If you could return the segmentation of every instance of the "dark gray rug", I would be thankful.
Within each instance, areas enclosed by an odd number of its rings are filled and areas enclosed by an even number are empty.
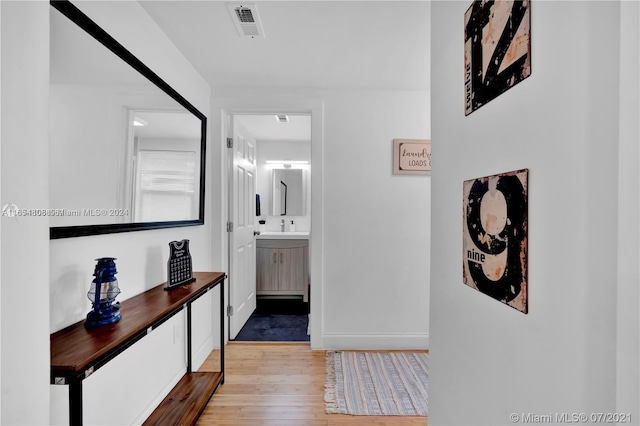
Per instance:
[[[309,341],[310,339],[307,334],[308,320],[308,315],[255,314],[255,312],[249,319],[236,338],[235,341]]]

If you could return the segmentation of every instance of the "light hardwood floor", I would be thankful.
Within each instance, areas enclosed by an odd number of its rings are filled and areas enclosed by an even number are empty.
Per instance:
[[[308,343],[280,343],[230,342],[225,348],[225,384],[219,387],[202,414],[197,424],[201,426],[218,425],[231,426],[341,426],[345,425],[372,426],[386,425],[393,426],[427,426],[427,417],[373,416],[356,416],[325,413],[324,396],[325,368],[325,351],[312,351]],[[219,359],[213,352],[199,371],[219,371]]]

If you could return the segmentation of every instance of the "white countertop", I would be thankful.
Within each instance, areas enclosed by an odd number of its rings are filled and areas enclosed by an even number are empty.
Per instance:
[[[257,239],[309,239],[309,232],[281,232],[265,231],[256,236]]]

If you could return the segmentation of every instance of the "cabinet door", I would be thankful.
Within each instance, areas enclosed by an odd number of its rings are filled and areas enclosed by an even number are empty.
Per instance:
[[[280,259],[279,256],[280,250],[269,248],[257,248],[257,262],[256,267],[257,271],[256,284],[256,291],[273,291],[278,290],[278,282],[279,278],[278,273]]]
[[[279,285],[278,290],[283,291],[304,291],[305,275],[305,248],[291,248],[289,249],[280,249],[278,260],[280,268],[279,273]]]

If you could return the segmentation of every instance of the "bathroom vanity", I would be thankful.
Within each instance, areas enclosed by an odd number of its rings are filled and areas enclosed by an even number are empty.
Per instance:
[[[256,295],[261,296],[302,296],[304,302],[308,302],[309,264],[308,248],[309,244],[309,232],[264,232],[257,236],[256,247]]]

